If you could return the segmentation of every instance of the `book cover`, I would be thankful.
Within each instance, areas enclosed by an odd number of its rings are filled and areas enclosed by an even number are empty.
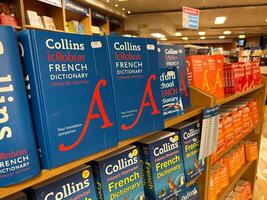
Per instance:
[[[35,186],[27,190],[27,198],[34,200],[45,200],[54,199],[57,200],[64,199],[87,200],[97,200],[96,191],[92,169],[90,166],[82,166],[75,170],[64,175],[60,177],[43,184]]]
[[[189,182],[197,177],[205,171],[206,167],[205,160],[203,159],[199,160],[200,143],[201,135],[201,124],[199,120],[189,120],[180,124],[169,130],[171,130],[175,131],[179,133],[182,151],[186,182]]]
[[[19,52],[15,32],[11,27],[0,26],[0,64],[1,68],[0,73],[0,115],[1,113],[0,122],[0,169],[0,187],[4,187],[24,181],[39,174],[40,170],[38,155],[35,140],[34,133],[26,92],[24,85],[23,71],[21,66]]]
[[[152,39],[136,38],[130,38],[115,36],[108,36],[107,38],[109,50],[111,73],[112,74],[113,90],[115,101],[116,115],[119,140],[123,140],[147,133],[164,129],[163,115],[162,111],[160,89],[159,70],[156,40]]]
[[[197,183],[195,183],[193,184],[185,189],[186,190],[183,190],[179,196],[179,200],[198,200],[200,199],[198,190],[198,186]]]
[[[110,147],[117,145],[117,132],[111,80],[109,68],[108,55],[105,38],[97,36],[82,35],[44,31],[32,30],[27,30],[19,32],[18,37],[19,41],[24,49],[22,59],[29,92],[31,108],[37,135],[42,164],[44,168],[53,168],[63,164],[98,152]]]
[[[160,82],[161,94],[163,113],[165,119],[183,114],[183,106],[180,91],[179,92],[180,83],[178,71],[178,66],[179,62],[176,56],[178,53],[178,51],[172,48],[172,45],[159,45],[158,48],[159,65],[160,69]]]
[[[152,199],[156,200],[165,199],[171,199],[178,198],[178,194],[185,189],[185,178],[182,157],[181,147],[179,141],[180,139],[178,134],[174,132],[164,132],[140,141],[137,144],[140,148],[143,160],[143,170],[145,173],[145,195],[147,199]]]
[[[220,99],[224,97],[224,80],[223,73],[224,57],[221,55],[196,55],[192,56],[188,56],[187,58],[188,68],[188,73],[189,73],[188,77],[190,77],[190,83],[194,86],[214,96],[218,99]]]
[[[26,11],[27,16],[26,14],[27,23],[32,26],[40,28],[44,28],[44,26],[41,18],[37,13],[37,12],[29,10]]]
[[[252,73],[253,81],[252,87],[255,86],[259,85],[261,82],[261,78],[260,69],[259,62],[255,61],[253,62],[251,62]]]
[[[98,199],[109,200],[144,200],[144,193],[142,175],[142,169],[140,161],[139,152],[137,147],[131,145],[127,147],[121,149],[94,161],[92,165],[94,170],[95,180],[97,189]]]
[[[42,16],[41,18],[44,26],[44,28],[53,30],[57,30],[56,29],[54,22],[54,19],[51,17],[46,16]]]

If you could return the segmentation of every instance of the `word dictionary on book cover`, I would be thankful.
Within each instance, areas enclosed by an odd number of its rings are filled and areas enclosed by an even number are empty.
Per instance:
[[[28,30],[19,32],[19,40],[24,48],[23,56],[22,56],[26,77],[28,81],[27,88],[29,89],[30,101],[33,114],[38,141],[41,152],[41,160],[44,168],[52,168],[96,152],[100,151],[117,144],[117,138],[112,89],[109,65],[107,60],[108,54],[106,46],[105,38],[98,36],[90,36],[43,31],[31,30]]]
[[[183,106],[180,91],[179,84],[180,86],[179,76],[177,66],[179,62],[177,58],[175,57],[179,54],[178,50],[173,49],[171,45],[159,45],[158,48],[159,65],[160,69],[160,85],[162,102],[163,114],[165,119],[183,114]]]
[[[178,132],[180,136],[181,146],[183,154],[184,167],[185,173],[186,182],[189,182],[197,177],[202,173],[205,171],[206,167],[205,163],[205,159],[200,159],[199,161],[200,142],[201,138],[201,125],[200,121],[196,119],[197,120],[189,120],[182,123],[176,126],[175,127],[174,129],[170,129],[170,130]]]
[[[43,184],[36,186],[26,190],[27,197],[32,200],[61,200],[65,199],[72,200],[93,200],[97,199],[95,185],[91,166],[81,166],[81,167],[61,177]]]
[[[166,199],[177,199],[179,194],[185,187],[185,178],[183,165],[181,148],[179,135],[174,132],[163,132],[152,137],[142,140],[136,144],[141,148],[141,157],[143,161],[144,180],[145,192],[146,198],[155,200]]]
[[[109,49],[111,66],[111,70],[113,82],[113,88],[115,101],[117,125],[118,129],[118,135],[120,140],[123,140],[150,132],[160,130],[164,128],[160,91],[159,69],[156,40],[139,38],[130,38],[114,36],[107,37]]]
[[[0,187],[3,187],[23,181],[39,174],[40,169],[37,150],[34,137],[33,129],[26,92],[24,85],[23,73],[20,61],[18,46],[16,40],[16,36],[13,28],[9,27],[0,26],[0,102],[0,160]]]
[[[93,162],[93,166],[96,183],[98,198],[100,200],[144,200],[144,193],[142,175],[142,167],[140,161],[139,152],[137,147],[132,145],[127,147],[123,148],[108,155],[98,159]]]

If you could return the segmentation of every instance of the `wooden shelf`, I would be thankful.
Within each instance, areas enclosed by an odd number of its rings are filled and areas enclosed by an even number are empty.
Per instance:
[[[158,132],[153,132],[155,133],[150,133],[140,136],[127,140],[120,142],[118,146],[108,149],[87,157],[80,159],[51,170],[42,170],[41,174],[38,176],[34,178],[18,184],[4,188],[0,188],[0,199],[6,197],[24,189],[43,182],[60,175],[65,173],[82,165],[102,156],[103,156],[113,151],[117,150],[126,146],[142,139],[150,136],[157,133]],[[193,107],[184,114],[180,116],[165,121],[165,128],[172,126],[178,123],[188,119],[202,113],[203,107],[195,107],[197,106]],[[189,186],[192,185],[195,181],[196,180],[193,180],[185,185]]]
[[[247,94],[251,93],[260,89],[264,87],[264,86],[265,85],[261,84],[257,86],[256,86],[253,88],[249,89],[246,91],[236,94],[231,94],[224,97],[226,98],[221,99],[216,101],[216,105],[219,105],[224,104],[239,98]]]
[[[186,112],[182,115],[175,117],[169,119],[165,121],[165,128],[168,128],[179,123],[191,118],[198,115],[202,113],[202,110],[205,108],[201,106],[192,106],[189,110],[185,111]]]
[[[43,28],[29,25],[25,25],[26,28],[31,29],[44,30],[56,32],[65,32],[61,30],[59,30],[55,29],[57,30],[55,30]]]
[[[227,195],[231,192],[234,186],[242,176],[250,167],[255,161],[251,161],[253,162],[248,162],[246,163],[242,166],[241,167],[236,173],[234,176],[229,179],[229,185],[222,189],[222,190],[218,195],[218,200],[224,200]]]
[[[228,152],[241,141],[246,137],[251,134],[256,132],[255,131],[256,127],[260,124],[256,124],[248,133],[242,136],[239,140],[235,141],[235,143],[233,144],[224,152],[213,162],[210,164],[212,165],[222,158],[227,152]]]
[[[158,133],[156,132],[152,133],[150,133],[140,136],[127,140],[120,142],[118,146],[105,150],[90,156],[80,159],[51,170],[42,170],[41,174],[40,175],[36,177],[21,183],[4,188],[0,188],[0,199],[1,199],[8,196],[27,188],[37,184],[41,183],[57,176],[65,173],[82,165],[96,159],[109,153],[113,151],[117,150],[126,146],[149,136]]]

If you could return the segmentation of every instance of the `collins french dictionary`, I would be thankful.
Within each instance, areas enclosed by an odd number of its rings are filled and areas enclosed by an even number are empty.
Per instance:
[[[110,59],[110,63],[113,85],[113,89],[115,101],[116,115],[119,140],[123,140],[150,132],[160,130],[164,128],[160,91],[159,69],[157,53],[157,45],[156,40],[140,38],[130,38],[115,36],[107,37]]]
[[[97,200],[95,185],[92,170],[90,166],[85,166],[85,165],[67,174],[43,184],[35,186],[31,188],[26,190],[28,198],[32,200],[91,200]]]
[[[4,187],[10,185],[23,181],[39,174],[40,169],[37,150],[34,135],[32,122],[26,92],[24,85],[23,71],[21,66],[18,47],[14,30],[10,27],[0,26],[0,105],[0,164],[0,187]]]
[[[44,168],[52,168],[77,159],[100,151],[113,146],[117,145],[117,133],[111,81],[109,63],[106,59],[108,55],[105,38],[98,36],[81,35],[35,30],[26,30],[19,33],[18,38],[23,47],[22,58],[27,84],[32,111],[34,118],[35,125],[42,164]]]
[[[174,132],[162,132],[151,137],[144,139],[137,143],[140,148],[141,152],[142,164],[144,173],[144,184],[145,194],[147,199],[159,200],[164,199],[177,199],[179,194],[185,187],[185,178],[183,164],[182,154],[179,135]]]
[[[131,145],[114,152],[105,156],[94,161],[92,165],[94,170],[98,199],[105,200],[144,200],[144,193],[142,175],[142,169],[140,161],[139,152],[137,147]]]

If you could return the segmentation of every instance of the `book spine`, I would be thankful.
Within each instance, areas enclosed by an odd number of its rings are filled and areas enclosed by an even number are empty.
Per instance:
[[[145,176],[144,183],[145,199],[156,199],[154,190],[155,188],[153,178],[153,173],[150,158],[150,153],[148,145],[141,145],[140,150],[141,148],[141,157],[143,160],[143,164],[144,178]]]
[[[104,200],[103,186],[101,181],[101,177],[99,165],[98,163],[94,162],[92,165],[93,172],[94,176],[94,180],[96,187],[97,199],[100,200]]]
[[[16,38],[14,30],[10,27],[4,27],[0,27],[0,61],[1,65],[0,74],[0,131],[0,188],[21,182],[39,174],[40,170],[37,149],[36,149],[34,133],[25,88],[24,86],[23,73],[21,66]]]
[[[35,129],[37,136],[37,144],[41,161],[42,168],[51,168],[51,165],[49,161],[48,144],[45,136],[46,134],[46,129],[44,123],[45,122],[43,114],[41,90],[39,86],[38,73],[38,65],[35,58],[35,51],[33,41],[32,31],[21,31],[18,35],[18,40],[22,47],[23,51],[21,58],[24,72],[30,105],[31,110],[32,112]]]

